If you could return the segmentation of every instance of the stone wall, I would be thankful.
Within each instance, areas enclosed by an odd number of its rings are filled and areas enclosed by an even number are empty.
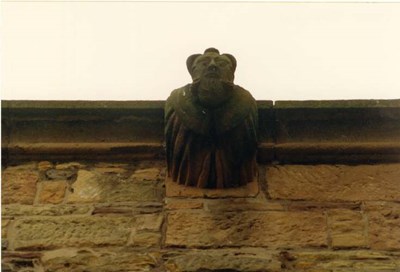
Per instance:
[[[2,271],[230,271],[400,271],[400,163],[387,163],[354,165],[334,164],[260,164],[258,180],[241,189],[215,190],[185,189],[166,180],[164,160],[142,160],[127,162],[71,161],[67,162],[47,161],[20,162],[4,166],[2,173]]]
[[[2,271],[36,272],[55,271],[91,272],[128,271],[226,271],[274,271],[343,272],[354,271],[375,272],[400,271],[400,100],[362,100],[354,101],[258,101],[259,128],[258,179],[243,188],[223,190],[204,190],[182,187],[165,178],[163,101],[2,101]]]

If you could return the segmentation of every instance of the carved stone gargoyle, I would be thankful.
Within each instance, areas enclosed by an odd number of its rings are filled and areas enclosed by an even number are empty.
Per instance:
[[[227,188],[243,186],[254,180],[257,174],[256,156],[257,144],[257,129],[258,119],[256,102],[249,92],[233,83],[236,66],[236,60],[231,54],[220,54],[216,48],[209,48],[202,54],[191,55],[187,60],[186,64],[193,81],[192,83],[173,91],[166,102],[165,111],[165,133],[168,176],[174,181],[180,184],[202,188]]]

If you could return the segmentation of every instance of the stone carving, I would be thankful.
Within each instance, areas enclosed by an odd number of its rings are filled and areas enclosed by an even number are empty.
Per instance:
[[[236,64],[236,60],[231,54],[220,54],[216,48],[209,48],[202,54],[191,55],[187,60],[186,64],[193,81],[192,83],[173,91],[166,102],[165,111],[165,131],[168,175],[174,181],[180,184],[202,188],[223,188],[238,187],[253,181],[257,173],[256,160],[257,138],[257,126],[258,122],[256,102],[249,92],[233,83]]]

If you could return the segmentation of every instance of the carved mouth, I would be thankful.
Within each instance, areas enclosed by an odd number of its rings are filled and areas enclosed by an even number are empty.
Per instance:
[[[219,72],[215,71],[209,71],[211,72],[207,72],[205,75],[205,77],[212,78],[218,78],[220,77]]]

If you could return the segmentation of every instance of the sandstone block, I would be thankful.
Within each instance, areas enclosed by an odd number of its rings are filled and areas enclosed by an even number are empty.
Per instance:
[[[187,271],[187,272],[196,271],[261,271],[281,271],[281,265],[278,257],[278,253],[259,248],[241,248],[239,249],[193,250],[181,252],[170,252],[164,255],[166,270],[170,272]]]
[[[40,267],[39,263],[40,253],[22,252],[6,252],[2,251],[2,264],[1,271],[6,272],[12,272],[16,271],[27,272],[37,272]]]
[[[155,168],[150,168],[138,169],[135,171],[131,177],[132,179],[140,181],[156,181],[160,179],[161,171],[161,169],[157,167]]]
[[[13,230],[14,240],[10,244],[10,248],[14,250],[39,249],[50,249],[73,246],[79,247],[92,246],[104,246],[108,245],[112,246],[125,245],[127,242],[133,225],[136,219],[132,217],[119,217],[115,216],[111,217],[89,217],[72,216],[68,217],[40,217],[20,219],[16,220]]]
[[[41,189],[39,195],[39,201],[40,203],[49,204],[58,204],[62,202],[64,198],[66,189],[67,187],[67,182],[65,181],[53,181],[51,182],[41,182],[40,185]]]
[[[129,166],[129,164],[125,163],[116,163],[102,162],[98,162],[100,163],[96,163],[95,166],[97,168],[119,168],[117,169],[124,168],[128,168]]]
[[[74,248],[64,248],[45,252],[41,260],[44,270],[50,272],[50,271],[65,272],[76,271],[99,272],[141,271],[151,271],[158,265],[160,257],[156,253],[146,252],[134,252],[125,250],[122,248],[91,249],[87,248],[82,249]]]
[[[54,168],[58,170],[79,169],[84,168],[87,166],[78,162],[70,162],[66,163],[57,164]]]
[[[78,173],[77,179],[72,186],[72,192],[67,197],[67,203],[80,203],[101,202],[102,196],[104,190],[102,184],[99,180],[101,179],[101,175],[88,171],[84,170],[80,170]]]
[[[330,202],[310,201],[290,201],[292,202],[288,202],[288,210],[326,210],[339,209],[356,210],[360,210],[361,208],[361,203],[359,202]]]
[[[342,209],[336,209],[328,212],[328,219],[331,236],[331,242],[333,248],[345,248],[366,247],[368,246],[366,234],[367,232],[366,227],[366,223],[361,212]]]
[[[7,249],[8,247],[8,240],[4,238],[2,238],[1,241],[1,250],[3,251]]]
[[[129,174],[128,171],[129,164],[113,163],[96,163],[95,166],[94,170],[97,172],[105,174],[118,174],[122,176],[125,176]]]
[[[166,198],[166,209],[170,210],[183,209],[203,209],[204,205],[203,201],[199,200],[195,200],[191,199],[188,200],[184,199],[183,200],[179,199],[168,198],[167,200]]]
[[[212,211],[227,212],[231,212],[254,211],[259,211],[276,210],[281,211],[285,210],[285,205],[282,203],[270,201],[266,201],[265,199],[241,198],[235,199],[213,199],[207,200],[207,205],[208,209]]]
[[[380,202],[376,203],[370,203],[366,204],[367,213],[369,220],[369,228],[368,230],[371,248],[375,249],[386,250],[400,250],[400,203]]]
[[[54,167],[53,163],[52,163],[48,161],[42,161],[38,163],[38,170],[41,171],[46,171]]]
[[[257,180],[249,183],[245,186],[237,188],[219,189],[208,189],[192,187],[184,186],[172,181],[170,178],[166,178],[165,184],[166,188],[166,197],[176,197],[199,198],[215,198],[238,197],[255,197],[259,192],[259,188]]]
[[[2,261],[1,267],[3,272],[8,272],[21,271],[21,268],[23,268],[28,272],[33,272],[33,262],[30,260],[23,260],[17,259],[19,260],[15,260],[8,258],[3,258]],[[20,263],[21,261],[25,264],[24,265],[23,267],[14,265],[13,263],[18,262]]]
[[[73,192],[67,196],[67,202],[70,203],[117,202],[144,201],[161,201],[162,195],[162,188],[155,182],[139,182],[128,179],[123,179],[115,175],[103,175],[99,173],[85,170],[79,170],[77,179],[72,186]]]
[[[2,174],[2,180],[1,184],[2,192],[2,203],[5,204],[13,203],[28,204],[33,204],[35,198],[36,190],[36,184],[39,178],[38,172],[34,170],[30,170],[15,168],[10,169],[5,169]]]
[[[51,180],[65,180],[72,179],[76,172],[75,170],[71,170],[67,169],[63,170],[51,169],[46,171],[46,177]]]
[[[220,212],[222,213],[212,212],[179,210],[170,212],[167,219],[166,246],[174,246],[192,248],[220,247],[225,246],[229,247],[248,246],[259,246],[271,248],[322,247],[327,247],[327,237],[326,216],[321,212],[286,212],[274,211],[258,212],[254,211],[242,212]]]
[[[131,237],[129,239],[128,246],[143,247],[148,247],[146,248],[158,246],[160,245],[161,238],[161,234],[160,233],[148,232],[143,232],[134,230],[132,233]]]
[[[37,168],[38,164],[35,162],[27,162],[29,163],[24,163],[16,165],[6,167],[8,168],[6,169],[10,171],[23,170],[37,170]]]
[[[400,175],[400,164],[395,163],[391,164],[363,165],[352,166],[344,165],[284,165],[267,167],[266,181],[268,184],[268,191],[271,198],[276,199],[305,200],[328,201],[352,201],[375,200],[384,200],[388,201],[400,199],[400,188],[398,178]]]
[[[395,262],[395,258],[390,254],[380,252],[363,250],[335,251],[323,251],[319,250],[317,251],[285,251],[281,252],[282,268],[286,269],[285,271],[331,271],[339,271],[343,272],[352,271],[356,272],[361,271],[373,272],[378,271],[396,271],[397,266]]]
[[[83,205],[56,205],[58,206],[50,205],[34,205],[36,206],[26,205],[11,204],[9,205],[2,205],[2,215],[10,217],[27,216],[53,216],[87,214],[92,210],[92,207]]]
[[[144,214],[137,218],[137,220],[135,224],[135,228],[140,231],[160,231],[162,223],[163,223],[163,216],[160,214]]]
[[[109,168],[104,167],[102,168],[95,168],[94,170],[97,172],[107,174],[122,174],[120,175],[127,173],[127,169],[122,168],[108,167]]]
[[[161,228],[163,221],[163,216],[160,214],[145,214],[138,217],[133,228],[128,244],[130,246],[151,247],[155,246],[159,246],[161,238]]]
[[[124,214],[128,215],[141,214],[149,214],[160,213],[163,207],[162,203],[154,202],[148,202],[126,203],[121,203],[117,202],[115,203],[106,203],[96,204],[93,211],[93,214],[104,214],[102,215],[111,214]]]
[[[4,238],[7,236],[7,228],[9,224],[11,221],[8,219],[2,219],[1,222],[1,237]]]

